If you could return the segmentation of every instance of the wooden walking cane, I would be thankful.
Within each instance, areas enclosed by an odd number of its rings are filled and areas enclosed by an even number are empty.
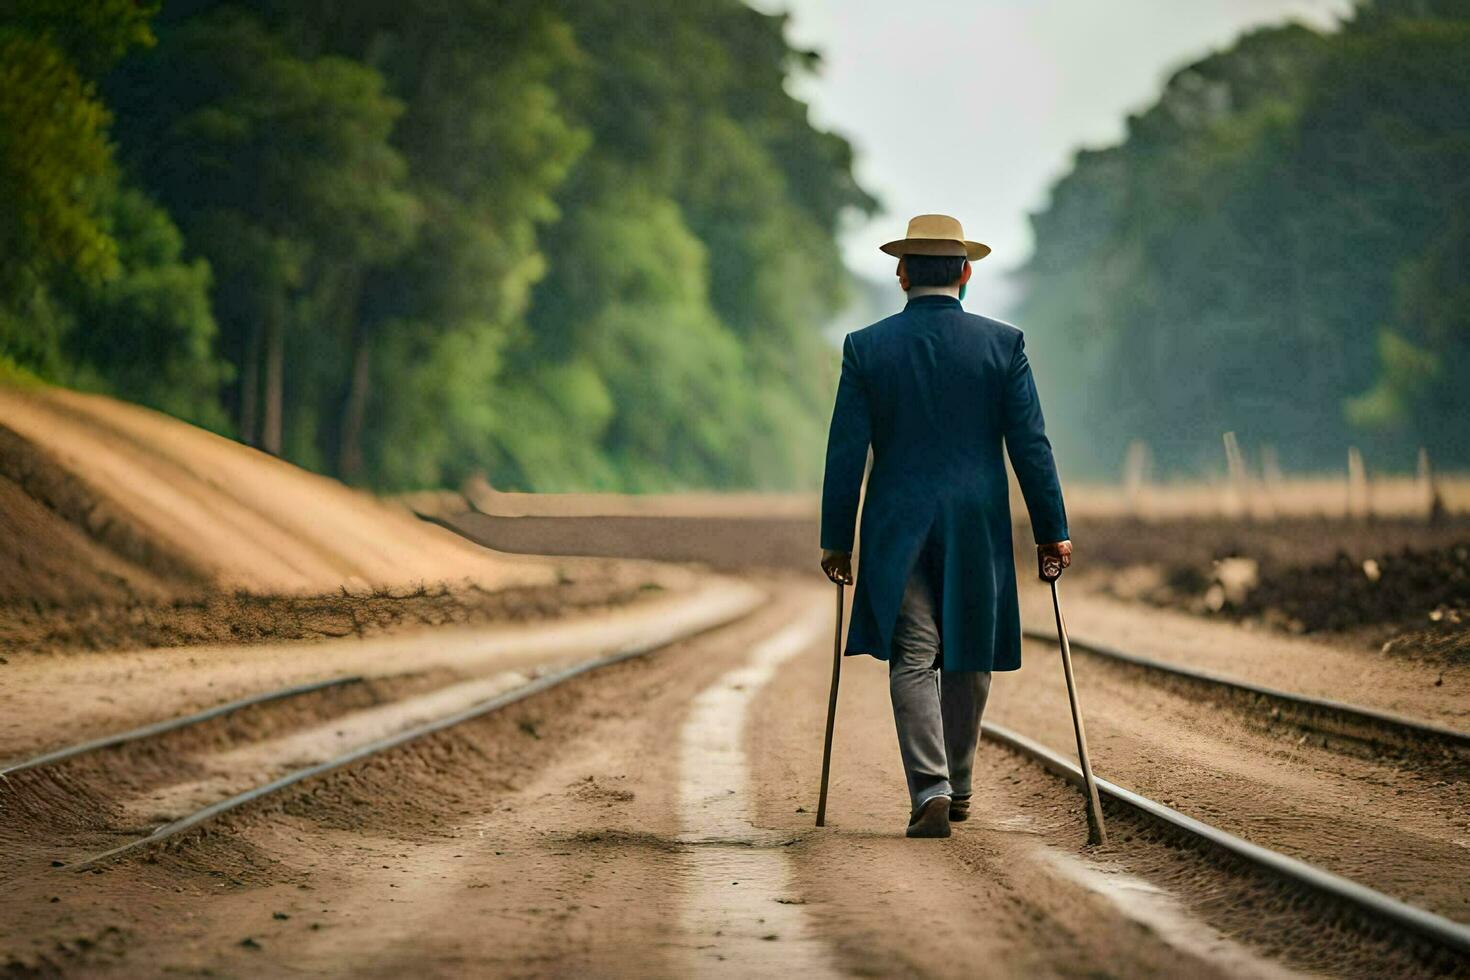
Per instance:
[[[833,663],[825,736],[818,808],[815,822],[818,827],[825,826],[825,818],[830,768],[830,762],[834,731],[842,656],[841,647],[841,639],[844,614],[844,585],[839,581],[836,585],[837,595]]]
[[[1058,595],[1058,583],[1062,570],[1059,559],[1049,556],[1041,558],[1041,577],[1050,584],[1062,661],[1074,725],[1080,764],[1082,769],[1087,797],[1086,804],[1089,833],[1089,844],[1106,844],[1107,838],[1097,787],[1090,763],[1083,719],[1078,699],[1068,637]]]

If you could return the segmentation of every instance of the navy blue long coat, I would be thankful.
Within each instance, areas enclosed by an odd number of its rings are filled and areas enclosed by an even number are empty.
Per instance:
[[[940,596],[942,665],[947,671],[1012,670],[1020,667],[1020,627],[1003,441],[1025,498],[1037,544],[1069,538],[1063,498],[1021,331],[1007,324],[964,312],[958,300],[938,294],[911,299],[903,311],[845,337],[841,375],[830,429],[822,503],[821,547],[851,551],[869,444],[874,460],[862,509],[861,552],[845,653],[888,658],[902,593],[921,548],[932,531],[942,548]]]

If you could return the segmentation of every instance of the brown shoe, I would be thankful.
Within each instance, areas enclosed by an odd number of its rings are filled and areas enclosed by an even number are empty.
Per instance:
[[[947,838],[951,836],[949,812],[951,803],[950,797],[936,796],[927,801],[912,818],[905,834],[910,838]]]
[[[963,822],[969,819],[970,811],[970,798],[951,798],[949,810],[949,820],[952,822]]]

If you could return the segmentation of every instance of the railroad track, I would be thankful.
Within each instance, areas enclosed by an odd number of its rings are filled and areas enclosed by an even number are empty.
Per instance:
[[[1147,821],[1192,849],[1222,858],[1340,910],[1353,926],[1372,936],[1410,944],[1449,973],[1470,968],[1470,927],[1419,908],[1305,862],[1255,844],[1101,778],[1098,785],[1111,816]],[[62,866],[59,872],[88,871],[189,833],[219,816],[240,809],[296,785],[492,713],[596,670],[659,650],[676,641],[664,639],[636,644],[558,669],[480,703],[378,739],[198,809],[127,842]],[[356,683],[359,678],[347,677],[272,691],[205,711],[107,738],[96,739],[7,766],[1,774],[43,769],[88,753],[180,730],[256,704],[288,699],[328,687]],[[987,722],[985,736],[1070,782],[1080,784],[1083,776],[1071,761],[1017,732]],[[1216,685],[1234,685],[1231,681],[1123,655],[1144,669],[1183,673],[1189,680]],[[1312,700],[1318,713],[1342,716],[1347,708],[1356,722],[1363,712],[1350,706]],[[1370,713],[1375,732],[1410,721]],[[1237,684],[1253,697],[1293,699],[1292,695]],[[1084,648],[1095,653],[1099,648],[1090,643]],[[1445,736],[1430,726],[1434,738]]]
[[[322,762],[295,770],[269,782],[208,805],[156,829],[149,834],[67,865],[71,871],[87,871],[105,862],[149,847],[186,833],[218,817],[288,788],[414,741],[488,715],[583,674],[653,652],[669,644],[661,643],[655,645],[641,645],[588,660],[550,672],[523,685],[468,708],[375,740]]]
[[[1377,751],[1410,752],[1462,765],[1470,765],[1470,733],[1362,706],[1280,690],[1201,670],[1130,653],[1114,646],[1070,636],[1070,649],[1194,693],[1226,698],[1245,713],[1257,713],[1265,725],[1286,724],[1320,734],[1328,746],[1365,746]],[[1057,645],[1056,634],[1028,629],[1022,632],[1027,639]]]
[[[1445,764],[1457,770],[1470,765],[1470,733],[1358,705],[1280,690],[1132,653],[1107,644],[1071,636],[1071,650],[1198,696],[1224,700],[1246,715],[1255,715],[1266,728],[1284,724],[1321,735],[1323,747],[1414,755],[1418,761]],[[1456,958],[1458,970],[1470,970],[1470,926],[1428,911],[1304,861],[1254,843],[1100,777],[1096,780],[1107,812],[1146,822],[1177,839],[1332,902],[1368,931],[1380,931],[1387,926]],[[1080,768],[1071,760],[1014,730],[987,721],[983,726],[984,735],[1079,787],[1084,784]],[[1057,646],[1056,633],[1029,629],[1022,631],[1026,639]]]
[[[315,764],[301,766],[274,779],[208,804],[124,843],[78,860],[54,865],[74,871],[90,870],[101,864],[179,836],[225,814],[313,778],[499,710],[583,674],[659,650],[719,628],[745,617],[756,607],[750,599],[735,596],[675,625],[642,630],[605,653],[543,673],[520,685],[465,707],[371,740]],[[250,708],[284,704],[298,697],[364,683],[364,677],[353,675],[300,684],[251,695],[203,710],[108,736],[88,740],[0,766],[0,789],[8,777],[45,770],[103,750],[120,748],[185,731]]]
[[[1376,935],[1396,931],[1435,954],[1444,953],[1447,964],[1458,964],[1456,970],[1470,969],[1470,927],[1401,901],[1365,885],[1339,876],[1309,863],[1256,844],[1098,776],[1095,781],[1109,817],[1123,816],[1145,821],[1186,844],[1238,864],[1331,903],[1349,917],[1355,927]],[[985,737],[999,743],[1081,789],[1084,783],[1082,770],[1070,760],[1039,743],[1005,727],[986,721],[981,728]]]
[[[191,728],[254,707],[285,701],[308,694],[360,684],[365,680],[361,675],[349,675],[289,686],[239,698],[201,711],[157,722],[114,734],[91,739],[0,766],[0,778],[54,765],[105,749],[115,748]]]
[[[37,816],[36,806],[55,805],[56,793],[50,794],[51,804],[25,794],[29,788],[51,779],[63,799],[86,786],[92,775],[83,775],[81,782],[63,773],[68,765],[109,750],[135,750],[156,769],[188,774],[189,760],[170,757],[166,739],[252,709],[279,708],[291,711],[296,700],[324,693],[330,696],[363,685],[365,690],[350,697],[354,705],[329,704],[324,717],[319,706],[308,709],[307,733],[335,728],[351,745],[321,761],[295,762],[296,767],[240,792],[232,792],[120,844],[72,861],[51,861],[52,867],[83,870],[181,835],[213,819],[305,781],[501,709],[579,675],[689,640],[747,617],[760,606],[761,591],[744,585],[736,589],[712,590],[653,622],[612,629],[589,645],[592,656],[568,665],[554,641],[545,653],[556,661],[472,676],[425,690],[414,682],[416,675],[338,676],[257,693],[191,713],[47,751],[31,757],[0,764],[0,814]],[[254,749],[280,732],[242,738],[225,752]],[[392,689],[406,680],[417,691],[412,695],[384,697],[379,685]],[[396,719],[362,719],[377,709],[398,710]],[[285,738],[300,730],[300,725],[287,728]],[[110,758],[98,771],[113,769]],[[291,745],[288,752],[300,753],[300,745]],[[124,833],[107,827],[101,834]],[[97,799],[112,799],[105,791]]]

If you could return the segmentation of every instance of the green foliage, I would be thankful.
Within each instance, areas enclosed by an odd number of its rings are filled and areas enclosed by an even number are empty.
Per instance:
[[[155,5],[124,0],[36,0],[0,14],[0,198],[10,204],[0,217],[0,358],[11,371],[113,392],[222,430],[229,426],[217,396],[228,369],[215,352],[215,325],[209,302],[210,271],[205,261],[183,259],[183,239],[167,214],[134,189],[119,184],[106,131],[110,118],[93,81],[129,48],[153,43],[149,23]]]
[[[370,363],[347,384],[321,386],[330,407],[317,442],[336,451],[338,474],[390,486],[441,484],[497,462],[493,419],[512,435],[532,423],[526,414],[494,415],[485,407],[500,383],[501,351],[522,326],[533,284],[547,269],[536,238],[538,227],[559,217],[553,194],[587,144],[587,134],[569,119],[552,84],[580,57],[565,25],[527,0],[462,0],[417,8],[407,17],[401,5],[365,3],[346,10],[341,4],[288,5],[295,35],[376,66],[408,101],[393,141],[408,162],[410,186],[423,205],[425,219],[416,243],[403,257],[363,283],[353,336],[343,355]],[[543,428],[539,436],[554,448],[562,439]],[[434,375],[447,369],[453,382],[436,387]],[[438,431],[419,440],[411,432],[426,425]]]
[[[12,358],[0,353],[0,385],[18,388],[27,388],[40,386],[43,382],[31,371],[23,367]]]
[[[70,65],[89,78],[109,68],[131,48],[149,46],[155,42],[150,25],[159,8],[161,0],[26,0],[21,4],[12,5],[4,15],[6,23],[23,34],[44,38],[58,47]]]
[[[817,484],[830,392],[830,353],[816,330],[843,301],[846,277],[832,239],[843,211],[874,206],[852,179],[850,149],[843,140],[810,127],[804,106],[786,94],[785,76],[815,63],[789,50],[782,36],[783,21],[734,3],[693,5],[666,0],[640,4],[636,20],[618,0],[559,3],[584,56],[562,83],[565,99],[593,141],[558,197],[565,219],[542,235],[551,270],[534,292],[528,341],[515,350],[515,374],[535,375],[573,361],[598,375],[613,409],[604,431],[596,434],[583,417],[573,426],[605,462],[584,467],[612,487],[644,489],[693,486],[807,487]],[[506,455],[517,464],[505,478],[522,485],[572,488],[583,484],[539,453],[507,443]]]
[[[1466,421],[1470,419],[1470,394],[1463,380],[1470,375],[1470,284],[1464,272],[1470,265],[1470,208],[1462,204],[1443,233],[1432,241],[1421,258],[1404,266],[1396,281],[1397,312],[1392,328],[1381,331],[1379,349],[1379,378],[1372,389],[1346,403],[1347,419],[1363,430],[1383,432],[1390,437],[1412,434],[1437,444],[1451,446],[1457,460],[1465,458]]]
[[[217,428],[311,467],[384,488],[451,484],[483,468],[498,485],[547,489],[816,484],[833,360],[817,332],[841,300],[845,279],[833,237],[841,213],[874,204],[852,179],[850,147],[813,127],[785,86],[790,72],[815,69],[816,57],[787,47],[782,21],[730,0],[433,0],[411,5],[380,0],[190,0],[163,6],[126,0],[38,0],[0,18],[5,78],[0,103],[0,191],[23,205],[0,222],[7,263],[0,289],[0,355],[73,385],[111,391]]]
[[[1369,392],[1348,400],[1345,409],[1349,421],[1363,430],[1385,430],[1402,429],[1409,420],[1411,404],[1422,398],[1424,393],[1432,387],[1442,369],[1441,359],[1433,353],[1415,345],[1391,330],[1383,330],[1379,338],[1379,355],[1382,367],[1382,374],[1377,385]]]
[[[59,270],[95,277],[113,274],[116,267],[116,246],[97,224],[92,201],[93,185],[111,173],[111,156],[104,132],[109,117],[105,108],[95,97],[93,87],[49,37],[27,34],[13,25],[0,23],[0,199],[8,202],[0,217],[0,299],[14,303],[37,278]]]
[[[108,233],[117,243],[122,266],[117,276],[98,283],[80,283],[73,292],[72,314],[78,324],[67,332],[64,344],[67,361],[77,366],[67,382],[114,393],[219,431],[229,431],[230,423],[218,401],[219,387],[230,378],[230,367],[215,355],[216,327],[209,301],[211,273],[205,260],[183,258],[183,237],[166,213],[138,190],[125,188],[108,193],[102,220]]]
[[[1439,310],[1442,327],[1432,336],[1409,295],[1442,297],[1453,280],[1446,261],[1431,261],[1438,241],[1448,255],[1455,212],[1470,192],[1470,19],[1406,3],[1413,16],[1370,4],[1342,33],[1322,36],[1297,26],[1261,31],[1172,77],[1156,105],[1130,121],[1127,141],[1117,147],[1081,155],[1034,223],[1038,243],[1019,316],[1028,329],[1064,457],[1082,471],[1113,471],[1131,438],[1148,440],[1165,469],[1189,470],[1215,463],[1220,431],[1234,429],[1247,444],[1275,443],[1289,466],[1311,468],[1335,464],[1350,441],[1403,466],[1421,441],[1448,463],[1470,462],[1465,410],[1442,392],[1466,366],[1455,313]]]
[[[184,225],[192,246],[211,261],[222,282],[216,298],[226,331],[225,347],[241,370],[237,413],[243,437],[277,453],[284,450],[289,413],[294,458],[320,464],[312,426],[302,425],[318,409],[310,388],[287,376],[288,350],[321,350],[320,339],[301,334],[353,329],[340,315],[355,308],[366,270],[397,260],[414,241],[420,218],[420,203],[406,187],[407,164],[388,141],[403,104],[386,93],[385,79],[375,70],[340,56],[298,57],[254,16],[230,5],[161,29],[161,48],[127,67],[113,82],[128,164]],[[287,383],[295,389],[287,412]]]
[[[636,490],[658,485],[728,481],[742,463],[731,450],[739,448],[734,430],[751,422],[740,380],[743,370],[741,347],[709,309],[706,246],[686,226],[677,204],[650,191],[621,181],[619,192],[596,204],[585,204],[556,231],[557,253],[572,260],[556,266],[547,285],[559,291],[567,313],[554,350],[545,345],[527,370],[535,375],[549,365],[555,374],[537,381],[546,406],[564,410],[590,445],[601,447],[620,483]],[[523,442],[506,447],[527,483],[537,478],[540,449]],[[576,368],[581,367],[583,396],[563,400],[551,395],[556,377]],[[710,402],[724,406],[725,417],[698,418]],[[588,373],[599,376],[601,392],[589,385]]]
[[[500,332],[491,325],[466,323],[449,332],[423,323],[405,322],[386,332],[376,360],[376,388],[382,392],[375,430],[379,435],[366,446],[372,470],[383,485],[399,487],[428,487],[454,485],[489,462],[487,448],[504,422],[489,382],[497,378],[502,364]],[[530,429],[539,419],[531,413],[516,428]]]
[[[116,274],[116,247],[97,222],[93,198],[98,184],[112,175],[111,151],[104,134],[110,116],[95,92],[94,76],[117,60],[130,46],[152,44],[148,23],[156,5],[132,0],[32,0],[0,11],[0,199],[8,204],[0,217],[0,304],[33,301],[38,279],[58,271],[93,278]],[[21,318],[31,315],[28,309],[11,312]]]

